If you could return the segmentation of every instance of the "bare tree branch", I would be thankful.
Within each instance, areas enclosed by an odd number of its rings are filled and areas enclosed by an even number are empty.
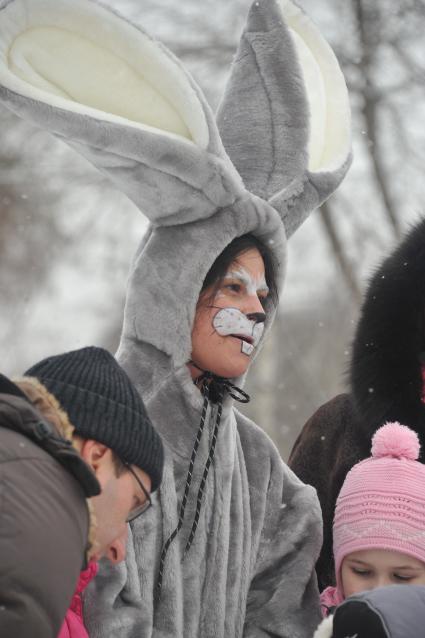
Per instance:
[[[328,201],[321,206],[319,210],[320,217],[327,237],[332,247],[332,253],[351,292],[354,301],[360,305],[362,296],[360,288],[355,275],[354,270],[347,258],[341,241],[338,235],[338,232],[332,219],[331,203]]]
[[[391,195],[385,171],[385,166],[381,150],[379,132],[379,119],[377,109],[377,95],[372,76],[372,66],[375,49],[374,40],[373,22],[380,24],[380,18],[377,5],[364,7],[365,0],[353,0],[354,12],[357,22],[357,29],[361,46],[361,57],[360,66],[364,77],[363,104],[362,110],[365,126],[366,134],[370,142],[369,147],[371,163],[379,192],[384,204],[387,218],[397,237],[401,235],[400,224],[396,212],[396,207]]]

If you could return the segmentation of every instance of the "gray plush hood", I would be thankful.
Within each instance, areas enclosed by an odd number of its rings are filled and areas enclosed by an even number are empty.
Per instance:
[[[223,248],[237,236],[250,232],[271,244],[279,263],[280,284],[284,278],[285,241],[307,216],[330,195],[343,178],[351,162],[349,109],[345,82],[331,49],[300,9],[286,0],[263,0],[253,3],[216,121],[197,84],[168,49],[116,13],[92,0],[9,0],[0,5],[0,100],[14,112],[59,136],[107,175],[151,220],[151,228],[140,249],[130,279],[121,352],[127,339],[146,342],[171,357],[176,368],[190,359],[190,337],[196,303],[206,273]]]

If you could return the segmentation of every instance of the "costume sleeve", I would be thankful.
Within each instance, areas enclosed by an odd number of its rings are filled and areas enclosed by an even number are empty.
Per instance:
[[[278,456],[274,461],[271,473],[256,563],[248,597],[244,634],[244,638],[258,638],[268,636],[284,638],[311,638],[321,618],[317,585],[314,567],[320,550],[322,538],[322,529],[320,509],[315,490],[309,486],[304,485]]]

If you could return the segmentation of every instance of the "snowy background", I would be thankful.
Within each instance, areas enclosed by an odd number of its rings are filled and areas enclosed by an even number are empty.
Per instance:
[[[303,0],[298,3],[311,15],[335,50],[346,75],[353,112],[354,163],[342,187],[320,211],[315,212],[290,241],[288,275],[281,301],[281,312],[266,345],[251,372],[248,387],[253,399],[246,412],[271,434],[285,458],[303,424],[320,404],[345,389],[351,339],[359,311],[361,296],[372,270],[411,224],[424,215],[425,183],[423,172],[425,148],[425,52],[422,29],[425,7],[424,0]],[[143,217],[125,197],[113,189],[92,167],[60,142],[0,109],[0,335],[1,372],[17,375],[43,356],[91,344],[102,345],[114,352],[118,344],[128,268],[146,225]],[[204,90],[213,108],[218,104],[249,5],[249,0],[108,0],[110,4],[165,42],[184,62]]]

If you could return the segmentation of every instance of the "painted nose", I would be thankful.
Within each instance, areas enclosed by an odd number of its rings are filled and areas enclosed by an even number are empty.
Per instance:
[[[257,294],[251,294],[247,300],[245,311],[245,313],[248,317],[251,315],[263,315],[265,319],[264,308],[260,299]]]
[[[106,556],[112,564],[117,564],[121,562],[125,559],[126,553],[126,546],[128,535],[128,530],[126,525],[125,531],[117,538],[109,544],[106,554]]]
[[[266,314],[263,312],[253,312],[255,313],[251,313],[247,314],[247,318],[252,321],[254,321],[257,323],[264,323],[266,319]]]

